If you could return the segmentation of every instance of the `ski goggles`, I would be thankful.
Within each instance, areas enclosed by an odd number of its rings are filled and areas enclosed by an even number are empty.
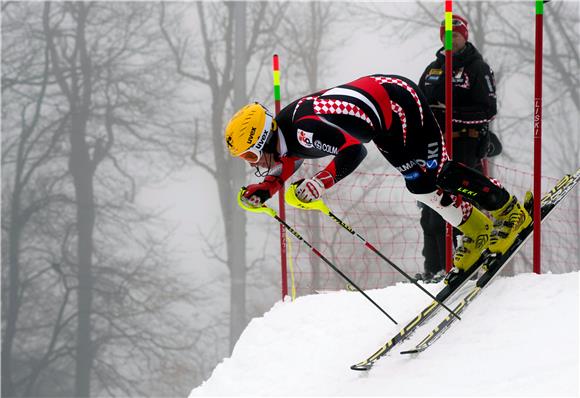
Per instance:
[[[263,130],[257,140],[255,144],[239,155],[238,156],[243,159],[250,163],[257,163],[261,159],[265,145],[268,141],[272,132],[271,126],[272,126],[273,117],[267,111],[264,125]]]

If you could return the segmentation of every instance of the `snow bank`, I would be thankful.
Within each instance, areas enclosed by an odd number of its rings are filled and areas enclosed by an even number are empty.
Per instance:
[[[521,274],[511,278],[497,278],[472,304],[446,334],[428,350],[416,357],[398,355],[402,349],[411,347],[430,331],[445,314],[441,312],[390,355],[380,360],[369,373],[352,371],[348,367],[372,353],[430,302],[429,298],[412,284],[401,284],[367,293],[399,322],[399,326],[393,324],[358,293],[344,291],[302,297],[293,302],[278,302],[265,316],[252,320],[237,343],[232,355],[217,366],[208,380],[191,392],[191,397],[224,395],[247,396],[374,396],[579,396],[579,272],[566,274],[552,275]],[[441,289],[440,285],[425,285],[433,293]]]

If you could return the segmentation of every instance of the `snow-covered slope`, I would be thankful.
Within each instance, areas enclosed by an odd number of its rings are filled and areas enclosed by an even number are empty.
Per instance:
[[[415,358],[399,355],[400,349],[379,361],[369,373],[353,372],[349,367],[373,352],[431,301],[427,296],[409,283],[367,292],[400,323],[395,325],[357,293],[344,291],[302,297],[294,302],[279,302],[261,318],[253,319],[240,338],[231,357],[219,364],[209,379],[191,392],[191,396],[226,395],[264,396],[277,395],[289,396],[312,395],[337,396],[345,395],[424,396],[579,396],[579,272],[559,275],[523,274],[509,278],[498,277],[464,313],[462,322],[456,322],[448,332],[428,350]],[[427,333],[445,314],[441,312],[436,317],[400,347],[410,347]],[[425,285],[435,293],[442,285]]]

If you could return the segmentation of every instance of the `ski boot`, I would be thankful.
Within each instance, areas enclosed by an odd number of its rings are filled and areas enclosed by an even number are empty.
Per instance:
[[[523,205],[519,203],[516,197],[512,195],[505,205],[499,209],[491,212],[491,214],[494,219],[494,229],[491,234],[489,248],[490,252],[501,254],[505,253],[514,242],[518,234],[532,223],[532,218]]]
[[[473,275],[479,268],[490,243],[490,235],[492,231],[493,225],[492,221],[474,206],[472,212],[468,219],[457,227],[463,234],[461,241],[455,252],[453,263],[454,266],[445,277],[445,284],[451,287],[458,285]]]

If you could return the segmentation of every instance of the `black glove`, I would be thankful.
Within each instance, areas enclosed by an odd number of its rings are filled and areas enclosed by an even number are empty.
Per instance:
[[[490,131],[489,134],[489,140],[490,142],[488,150],[487,157],[492,157],[497,156],[502,153],[503,148],[501,143],[497,135],[494,133]]]

